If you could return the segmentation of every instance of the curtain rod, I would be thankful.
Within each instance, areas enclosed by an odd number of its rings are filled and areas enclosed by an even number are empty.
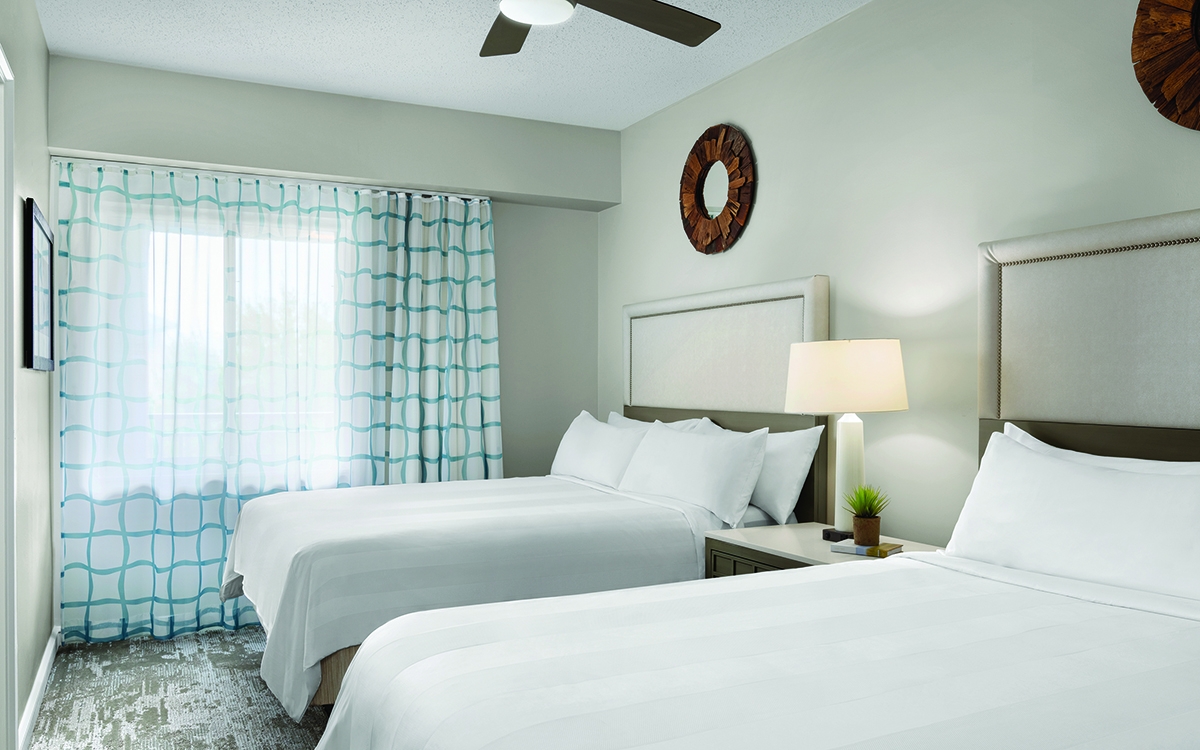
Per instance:
[[[51,147],[49,151],[51,158],[68,160],[75,159],[131,166],[188,169],[236,177],[275,177],[302,181],[332,183],[352,189],[379,190],[425,196],[435,196],[457,198],[467,201],[474,200],[493,200],[490,196],[469,194],[433,189],[423,189],[397,186],[382,182],[375,183],[350,180],[344,177],[284,170],[262,169],[186,161],[175,161],[143,157],[135,157],[82,150],[57,148]]]

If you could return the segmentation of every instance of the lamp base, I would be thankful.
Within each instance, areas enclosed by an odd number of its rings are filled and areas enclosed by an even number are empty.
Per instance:
[[[863,423],[855,413],[845,414],[837,421],[835,471],[835,499],[834,526],[838,531],[853,532],[853,514],[845,506],[845,497],[859,486],[865,483],[865,454],[863,435]]]

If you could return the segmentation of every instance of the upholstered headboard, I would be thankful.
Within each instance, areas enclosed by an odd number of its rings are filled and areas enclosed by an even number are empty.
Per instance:
[[[625,404],[634,406],[767,413],[783,412],[790,344],[802,341],[827,340],[829,328],[829,278],[823,275],[624,306]]]
[[[829,327],[829,279],[825,275],[625,306],[625,416],[647,421],[661,420],[666,422],[705,416],[729,430],[750,431],[766,427],[772,431],[799,430],[827,424],[827,417],[782,413],[791,343],[827,339]],[[828,464],[830,459],[827,428],[794,511],[798,521],[827,522],[829,502]]]
[[[1090,451],[1180,460],[1177,450],[1170,457],[1145,446],[1151,443],[1171,443],[1185,431],[1200,428],[1200,210],[983,244],[980,253],[979,374],[981,441],[1002,421],[1017,421],[1037,431],[1039,423],[1050,424],[1061,445],[1073,431],[1061,425],[1103,425],[1082,438]],[[1147,431],[1111,430],[1112,425],[1156,429]]]

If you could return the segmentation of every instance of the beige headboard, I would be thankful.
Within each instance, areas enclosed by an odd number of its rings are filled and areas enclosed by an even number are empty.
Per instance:
[[[1200,211],[1190,211],[981,245],[980,262],[980,376],[980,417],[989,420],[1020,420],[1168,428],[1200,428]]]
[[[790,344],[802,341],[827,340],[829,329],[829,277],[815,276],[624,306],[625,404],[634,406],[735,412],[782,413]]]

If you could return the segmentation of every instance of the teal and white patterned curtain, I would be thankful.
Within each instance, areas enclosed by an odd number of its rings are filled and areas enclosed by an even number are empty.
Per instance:
[[[273,179],[125,165],[56,161],[62,477],[63,629],[65,637],[99,642],[144,634],[164,638],[212,626],[238,627],[256,621],[248,601],[219,602],[218,593],[228,543],[241,505],[259,495],[287,491],[393,483],[502,477],[497,326],[490,202]]]

